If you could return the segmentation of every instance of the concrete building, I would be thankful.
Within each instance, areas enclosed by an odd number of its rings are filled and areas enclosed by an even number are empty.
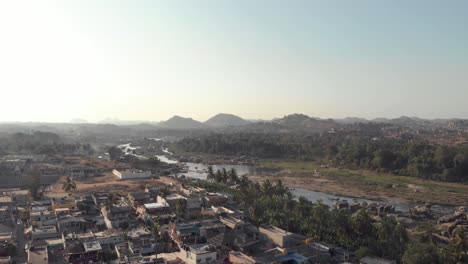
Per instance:
[[[18,187],[23,186],[27,184],[28,176],[28,172],[30,172],[32,167],[32,159],[10,158],[6,158],[4,159],[0,159],[0,176],[3,181],[0,181],[0,187]]]
[[[67,263],[77,264],[90,263],[99,263],[101,256],[102,248],[99,242],[95,241],[85,242],[83,243],[78,241],[74,241],[74,242],[66,246],[65,252],[65,256]]]
[[[276,246],[283,248],[295,245],[297,243],[306,239],[307,237],[289,232],[273,226],[260,226],[259,229],[259,238],[263,241],[267,243],[269,242]]]
[[[183,245],[181,248],[181,254],[180,254],[185,262],[191,264],[208,264],[215,263],[217,256],[216,250],[214,246],[209,245],[205,244],[198,244],[194,245]]]
[[[156,199],[151,199],[151,194],[148,192],[134,192],[128,194],[128,199],[131,205],[135,207],[136,207],[143,204],[152,202]]]
[[[148,215],[157,216],[157,215],[169,213],[170,209],[170,207],[168,203],[151,203],[147,204],[142,205],[144,206],[139,206],[137,209],[137,213],[139,213],[141,215],[147,214]]]
[[[58,165],[46,164],[44,164],[40,166],[36,166],[36,168],[39,174],[39,178],[41,186],[42,185],[50,185],[55,183],[59,180],[61,176],[66,175],[65,169],[62,166]]]
[[[82,179],[88,178],[89,177],[93,177],[97,175],[98,174],[98,170],[97,169],[93,167],[83,166],[71,166],[73,167],[69,167],[68,172],[69,170],[69,176],[73,178]]]
[[[31,233],[31,239],[33,240],[40,239],[57,238],[61,236],[61,234],[60,234],[55,226],[44,226],[40,227],[34,228],[33,229]]]
[[[229,256],[229,261],[233,264],[252,264],[259,263],[254,259],[246,255],[241,252],[237,251],[230,251]]]
[[[68,215],[67,216],[61,217],[58,220],[58,227],[60,232],[65,233],[79,233],[84,232],[89,228],[93,227],[93,223],[91,222],[86,221],[83,217],[79,217]]]
[[[207,193],[205,196],[204,201],[205,199],[205,207],[218,206],[224,205],[228,200],[228,197],[225,195],[218,193]]]
[[[114,229],[109,229],[101,232],[99,232],[93,233],[94,237],[95,240],[98,241],[103,249],[111,249],[111,246],[116,244],[123,243],[125,242],[125,238],[123,237],[122,232],[118,231]]]
[[[149,178],[153,175],[152,174],[150,171],[146,171],[131,169],[123,171],[121,171],[114,169],[113,172],[114,175],[118,178],[122,180],[130,179]]]
[[[125,204],[114,204],[109,207],[102,207],[101,211],[105,221],[107,228],[111,229],[114,228],[127,228],[130,224],[130,216],[132,212],[132,208],[129,206]]]

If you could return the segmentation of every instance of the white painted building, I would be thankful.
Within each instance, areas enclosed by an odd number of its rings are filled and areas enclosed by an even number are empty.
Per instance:
[[[191,264],[208,264],[213,263],[216,261],[217,255],[215,247],[210,245],[204,244],[200,245],[181,246],[181,250],[180,254],[185,262]]]
[[[115,169],[114,168],[113,173],[114,175],[120,179],[124,180],[127,179],[133,179],[146,178],[150,178],[152,175],[153,174],[149,171],[133,170],[119,171]]]

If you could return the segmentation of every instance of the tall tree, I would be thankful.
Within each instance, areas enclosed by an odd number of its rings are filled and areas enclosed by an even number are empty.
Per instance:
[[[402,263],[405,264],[437,264],[441,263],[439,256],[437,252],[437,248],[433,244],[425,243],[412,243],[405,252],[402,258]]]
[[[70,193],[77,189],[77,187],[76,183],[71,177],[67,176],[64,181],[62,185],[62,189],[66,192]]]

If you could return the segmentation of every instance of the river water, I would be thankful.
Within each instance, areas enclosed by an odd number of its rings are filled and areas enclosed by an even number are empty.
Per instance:
[[[296,198],[302,196],[308,200],[314,202],[321,201],[324,205],[333,206],[336,200],[347,200],[351,205],[355,202],[359,203],[366,202],[366,203],[387,204],[394,205],[398,211],[406,212],[415,205],[412,204],[389,201],[380,201],[348,197],[309,190],[301,188],[293,188],[292,192]],[[209,165],[200,163],[186,162],[188,163],[184,163],[186,171],[177,175],[196,179],[205,180],[207,179],[207,170]],[[242,165],[220,164],[212,165],[214,170],[221,170],[225,168],[228,170],[232,168],[236,169],[238,175],[243,175],[247,174],[251,175],[272,173],[270,170],[261,169],[251,165]],[[175,164],[179,163],[178,161],[170,158],[171,153],[166,148],[162,151],[168,155],[155,155],[160,161],[171,164]],[[453,207],[448,207],[435,205],[433,208],[437,211],[444,211],[451,210]],[[128,145],[126,144],[121,147],[133,149]]]
[[[399,211],[406,212],[412,207],[410,204],[387,201],[378,201],[358,198],[354,198],[314,191],[301,188],[293,188],[292,192],[296,198],[302,196],[308,200],[314,202],[321,200],[323,204],[330,206],[334,205],[336,200],[346,200],[352,205],[354,202],[363,203],[361,202],[381,204],[383,203],[393,205]],[[198,163],[193,163],[189,162],[185,163],[187,171],[178,175],[183,176],[203,180],[207,180],[207,169],[209,165]],[[228,169],[235,168],[239,175],[249,174],[250,175],[263,174],[265,171],[254,166],[248,165],[216,164],[218,165],[212,165],[214,170],[221,170],[224,168]],[[178,163],[178,161],[171,159],[164,155],[156,155],[163,162],[174,164]]]
[[[378,204],[382,204],[382,203],[396,206],[395,207],[397,211],[407,212],[412,207],[410,204],[393,202],[391,201],[377,201],[359,198],[355,198],[329,194],[321,192],[313,191],[301,188],[296,188],[291,192],[297,197],[303,196],[307,200],[315,202],[321,200],[322,203],[329,206],[334,206],[336,199],[342,200],[346,200],[349,204],[366,202],[368,204],[374,203]]]

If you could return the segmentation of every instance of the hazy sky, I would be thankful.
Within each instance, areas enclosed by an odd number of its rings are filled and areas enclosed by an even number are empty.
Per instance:
[[[175,114],[204,120],[219,112],[233,113],[246,118],[270,118],[298,112],[321,117],[359,116],[364,117],[396,117],[402,115],[428,117],[468,117],[468,1],[391,0],[385,1],[320,1],[190,0],[142,1],[92,0],[69,1],[5,1],[0,1],[0,121],[66,121],[78,117],[93,121],[109,118],[141,120],[164,120]]]

